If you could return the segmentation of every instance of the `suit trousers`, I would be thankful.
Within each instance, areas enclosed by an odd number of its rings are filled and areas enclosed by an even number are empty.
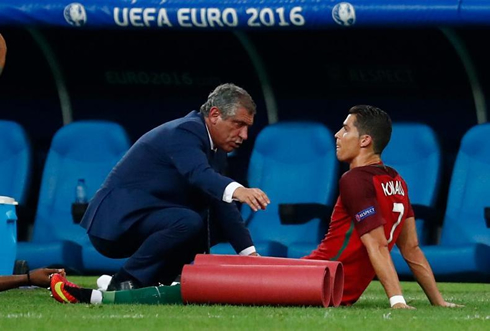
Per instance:
[[[130,275],[142,287],[150,286],[160,283],[168,285],[179,275],[184,264],[192,262],[196,254],[204,252],[207,248],[208,240],[206,221],[200,214],[190,209],[182,208],[166,208],[153,211],[133,225],[128,231],[115,241],[102,239],[94,236],[89,236],[95,248],[102,254],[111,258],[118,258],[129,257],[119,273]]]

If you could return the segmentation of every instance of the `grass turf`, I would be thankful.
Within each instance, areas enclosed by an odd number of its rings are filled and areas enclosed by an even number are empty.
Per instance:
[[[176,329],[180,330],[203,329],[272,329],[276,330],[301,329],[352,330],[356,328],[364,330],[396,329],[411,330],[490,330],[490,284],[440,283],[439,287],[447,301],[464,304],[465,308],[449,309],[430,306],[422,291],[416,283],[403,282],[402,286],[408,303],[418,310],[392,310],[379,282],[373,282],[366,291],[359,302],[351,307],[328,308],[312,307],[261,307],[194,305],[184,306],[104,305],[60,304],[50,297],[46,289],[17,289],[0,293],[0,330],[67,330],[116,329],[129,330]],[[69,277],[69,280],[86,287],[95,287],[96,277]]]

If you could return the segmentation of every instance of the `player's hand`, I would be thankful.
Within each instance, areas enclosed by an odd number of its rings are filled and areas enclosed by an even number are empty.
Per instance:
[[[54,273],[59,273],[64,276],[66,276],[65,270],[63,269],[54,269],[44,268],[40,269],[37,269],[29,272],[31,284],[36,286],[43,287],[49,287],[50,283],[50,275]]]
[[[260,209],[265,210],[270,201],[267,195],[261,190],[256,188],[252,188],[238,187],[233,194],[233,198],[237,200],[242,203],[246,203],[253,211],[257,211]]]
[[[415,307],[407,305],[408,304],[403,303],[399,302],[401,303],[398,303],[394,305],[393,305],[392,309],[416,309]]]
[[[438,304],[435,306],[439,306],[449,308],[461,308],[466,306],[463,305],[453,303],[450,303],[445,301],[441,304]]]

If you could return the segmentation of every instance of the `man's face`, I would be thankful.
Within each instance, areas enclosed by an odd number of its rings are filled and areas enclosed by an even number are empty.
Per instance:
[[[248,129],[253,123],[254,116],[248,113],[247,109],[240,107],[237,110],[235,115],[223,120],[221,115],[221,111],[216,107],[214,107],[210,110],[209,119],[211,123],[209,129],[211,137],[215,145],[226,152],[230,152],[238,148],[248,137]]]
[[[360,139],[359,133],[357,129],[354,125],[356,118],[356,114],[349,114],[346,119],[343,123],[343,127],[335,134],[336,142],[336,154],[339,161],[351,163],[350,162],[359,155],[361,148],[360,143]]]

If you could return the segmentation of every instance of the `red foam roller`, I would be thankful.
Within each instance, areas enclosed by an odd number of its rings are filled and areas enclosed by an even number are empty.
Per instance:
[[[328,307],[331,298],[329,269],[324,266],[251,265],[184,265],[181,277],[181,292],[184,303],[197,303],[263,305],[308,305]]]
[[[340,262],[336,261],[301,259],[267,257],[228,255],[198,254],[195,258],[194,264],[197,265],[310,265],[325,266],[329,268],[330,273],[330,287],[332,295],[330,302],[330,306],[338,307],[340,304],[342,299],[344,284],[344,271],[343,266]]]

